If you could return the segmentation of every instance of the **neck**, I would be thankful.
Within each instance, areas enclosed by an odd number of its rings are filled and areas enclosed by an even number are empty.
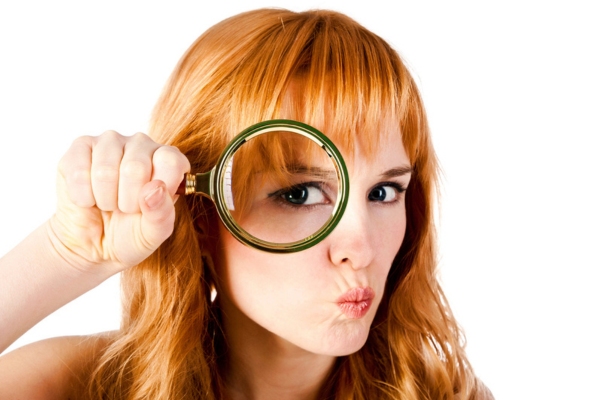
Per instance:
[[[226,363],[223,369],[227,395],[232,400],[269,399],[309,400],[317,399],[320,391],[333,368],[336,357],[311,353],[266,330],[244,315],[235,307],[223,303],[223,325],[227,346]]]

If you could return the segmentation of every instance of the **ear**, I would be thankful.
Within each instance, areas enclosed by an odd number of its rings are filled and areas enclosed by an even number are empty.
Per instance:
[[[218,281],[215,276],[217,276],[212,257],[210,254],[206,254],[203,252],[201,259],[202,259],[203,277],[208,304],[212,303],[216,297],[218,292]]]

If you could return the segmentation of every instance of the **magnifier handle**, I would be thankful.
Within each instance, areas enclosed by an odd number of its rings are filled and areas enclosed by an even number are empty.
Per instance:
[[[209,172],[207,173],[199,173],[195,174],[191,173],[186,173],[175,194],[181,195],[197,194],[204,194],[210,197],[210,177],[211,173]]]
[[[196,183],[195,175],[190,173],[186,173],[176,192],[177,195],[186,195],[190,194],[195,193],[195,189]]]

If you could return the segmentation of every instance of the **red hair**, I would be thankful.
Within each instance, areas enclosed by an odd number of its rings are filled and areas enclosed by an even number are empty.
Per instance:
[[[465,355],[463,338],[436,278],[436,239],[434,221],[434,206],[437,193],[438,168],[422,101],[417,86],[397,53],[383,40],[343,14],[321,10],[298,13],[277,9],[264,9],[236,15],[212,27],[194,43],[179,62],[156,107],[150,133],[156,141],[176,146],[190,159],[193,171],[207,171],[214,165],[220,153],[232,137],[251,124],[273,118],[293,118],[312,125],[329,135],[342,149],[349,150],[357,143],[374,156],[381,132],[399,132],[414,172],[406,195],[407,233],[389,274],[386,291],[365,346],[355,354],[339,358],[321,397],[340,399],[395,399],[399,398],[430,399],[478,398],[482,392]],[[122,330],[104,355],[93,376],[90,392],[96,398],[143,399],[151,398],[214,399],[223,397],[219,362],[223,344],[217,303],[211,303],[211,292],[215,287],[211,257],[217,234],[213,204],[199,197],[188,197],[177,202],[177,218],[174,234],[149,258],[123,275],[124,311]],[[289,96],[293,84],[302,89]]]

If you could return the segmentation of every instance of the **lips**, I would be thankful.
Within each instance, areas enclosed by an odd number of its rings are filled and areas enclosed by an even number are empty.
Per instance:
[[[369,287],[358,287],[350,290],[339,298],[338,297],[337,303],[342,311],[348,318],[355,319],[361,318],[366,315],[370,308],[375,295],[375,293],[373,289]]]

